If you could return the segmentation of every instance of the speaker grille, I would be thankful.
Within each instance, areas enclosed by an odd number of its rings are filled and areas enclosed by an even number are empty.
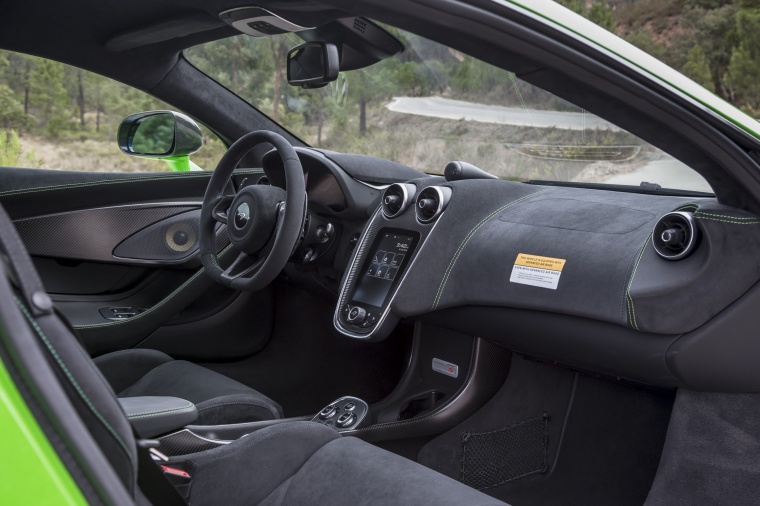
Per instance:
[[[193,254],[198,248],[200,209],[180,214],[153,224],[127,238],[113,249],[113,256],[126,259],[166,261],[174,261],[181,260]]]
[[[354,19],[353,26],[354,30],[355,30],[361,33],[364,33],[366,29],[367,25],[366,21],[362,20],[362,19],[358,17]]]

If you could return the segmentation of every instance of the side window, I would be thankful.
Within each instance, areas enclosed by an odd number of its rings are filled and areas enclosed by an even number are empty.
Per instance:
[[[137,112],[160,109],[172,109],[169,105],[141,91],[105,77],[57,62],[23,54],[0,50],[0,167],[15,167],[102,172],[158,172],[170,170],[163,161],[124,155],[119,149],[116,140],[116,129],[123,118]],[[226,149],[220,138],[201,125],[204,136],[204,147],[190,158],[194,163],[205,170],[213,170]]]

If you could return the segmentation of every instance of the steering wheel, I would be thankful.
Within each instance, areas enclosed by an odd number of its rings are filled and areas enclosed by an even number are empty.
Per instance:
[[[306,199],[305,184],[302,166],[294,149],[286,139],[274,132],[261,130],[249,133],[237,140],[222,157],[208,184],[201,209],[200,222],[200,253],[204,270],[213,280],[233,289],[255,291],[268,285],[282,270],[293,252],[301,233],[306,213]],[[243,188],[234,196],[224,192],[229,188],[233,172],[244,155],[260,143],[268,143],[274,146],[283,163],[287,190],[267,185],[250,185]],[[225,223],[232,248],[238,251],[238,257],[224,270],[218,263],[215,229],[218,223]]]

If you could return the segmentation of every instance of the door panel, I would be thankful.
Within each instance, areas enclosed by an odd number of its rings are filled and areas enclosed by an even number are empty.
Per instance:
[[[0,201],[11,216],[59,310],[69,320],[92,355],[139,346],[164,350],[176,357],[200,360],[236,359],[256,353],[266,344],[271,334],[273,307],[271,291],[265,290],[255,295],[239,293],[219,286],[203,274],[197,254],[197,226],[177,229],[188,233],[186,244],[193,243],[188,249],[173,242],[172,227],[195,221],[211,172],[147,174],[124,174],[72,172],[3,168],[0,172]],[[220,263],[230,261],[235,254],[229,249],[225,230],[219,229],[218,243]],[[263,172],[255,169],[237,171],[233,179],[236,186],[258,179]],[[126,315],[120,320],[105,319],[111,307]],[[130,255],[129,259],[116,257],[113,252]]]

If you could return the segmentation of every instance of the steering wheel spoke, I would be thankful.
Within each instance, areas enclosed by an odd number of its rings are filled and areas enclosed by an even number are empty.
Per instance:
[[[250,277],[252,275],[261,267],[266,257],[261,255],[252,255],[245,252],[241,251],[229,267],[224,270],[221,277],[231,283],[237,279]]]
[[[234,199],[235,195],[223,195],[217,199],[212,205],[212,210],[211,215],[214,220],[227,226],[228,218],[227,220],[228,212],[229,208]]]

